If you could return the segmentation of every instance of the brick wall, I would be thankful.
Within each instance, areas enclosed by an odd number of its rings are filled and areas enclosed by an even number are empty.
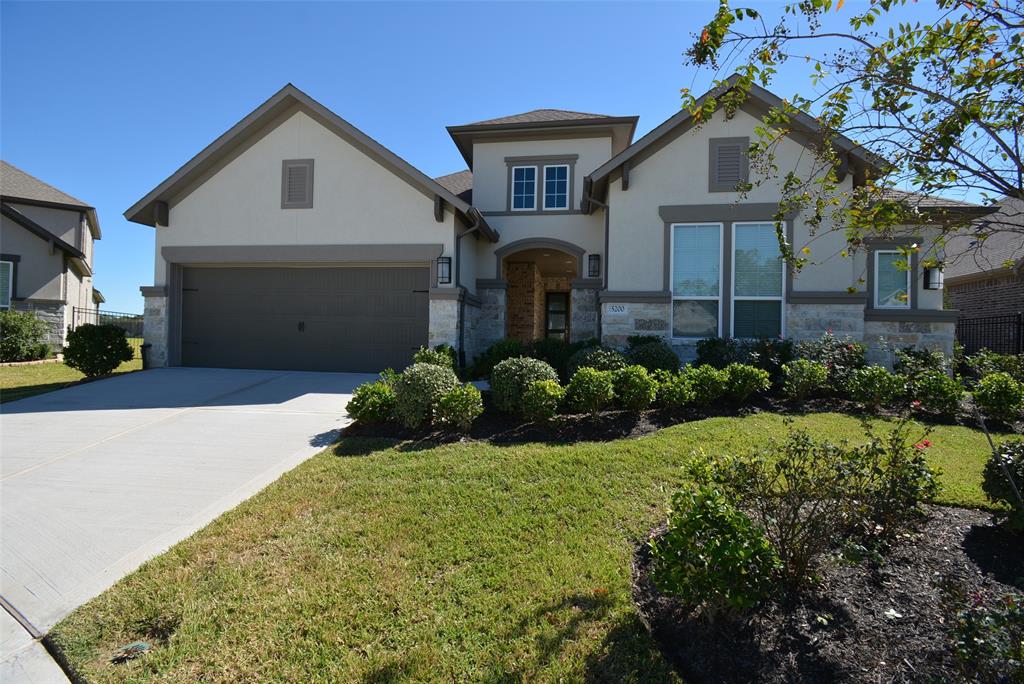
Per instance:
[[[1024,310],[1024,275],[1009,273],[1001,276],[954,284],[947,284],[945,289],[949,307],[960,311],[963,318],[971,318],[1012,314]]]
[[[544,300],[544,282],[535,263],[506,263],[507,295],[507,316],[509,323],[509,337],[525,342],[538,338],[543,334]]]

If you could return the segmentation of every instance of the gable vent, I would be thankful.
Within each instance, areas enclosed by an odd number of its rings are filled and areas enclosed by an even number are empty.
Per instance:
[[[723,145],[718,148],[717,169],[717,178],[720,183],[731,182],[736,183],[740,182],[741,158],[742,151],[739,145]]]
[[[749,146],[749,138],[720,138],[710,140],[711,163],[710,168],[709,189],[714,192],[734,191],[740,183],[746,183],[748,173],[747,150]]]
[[[304,160],[284,160],[282,168],[282,208],[311,208],[313,204],[313,159]]]

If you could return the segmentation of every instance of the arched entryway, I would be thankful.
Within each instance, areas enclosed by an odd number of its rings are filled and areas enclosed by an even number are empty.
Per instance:
[[[578,276],[578,260],[576,256],[552,247],[525,249],[509,254],[501,260],[502,274],[507,283],[507,337],[526,342],[537,339],[550,338],[569,340],[571,336],[571,303],[573,283]]]

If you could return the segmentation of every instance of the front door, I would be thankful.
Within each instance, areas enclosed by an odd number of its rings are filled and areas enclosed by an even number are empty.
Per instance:
[[[569,340],[569,294],[564,292],[550,292],[546,294],[545,319],[545,337],[565,340]]]

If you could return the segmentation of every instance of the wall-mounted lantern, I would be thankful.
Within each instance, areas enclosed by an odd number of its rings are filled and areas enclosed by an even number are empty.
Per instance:
[[[438,285],[451,284],[451,257],[439,257],[437,260],[437,281]]]
[[[924,269],[924,288],[927,290],[943,290],[944,278],[941,268],[937,267]]]
[[[601,257],[597,254],[592,254],[588,256],[588,277],[593,278],[598,278],[601,274]]]

